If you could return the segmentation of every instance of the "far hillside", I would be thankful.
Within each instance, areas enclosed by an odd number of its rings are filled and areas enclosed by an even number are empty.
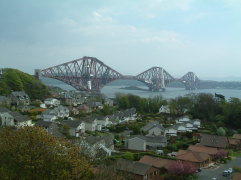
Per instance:
[[[16,69],[12,69],[8,68],[7,69],[3,69],[3,73],[0,78],[0,95],[8,96],[11,92],[12,91],[24,91],[29,95],[31,99],[39,99],[41,100],[45,98],[50,95],[48,88],[42,82],[31,75],[28,74],[23,72]]]

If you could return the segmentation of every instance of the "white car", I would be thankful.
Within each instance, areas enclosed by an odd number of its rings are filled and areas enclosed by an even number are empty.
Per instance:
[[[230,173],[234,172],[233,171],[232,167],[231,169],[230,167],[227,171]]]

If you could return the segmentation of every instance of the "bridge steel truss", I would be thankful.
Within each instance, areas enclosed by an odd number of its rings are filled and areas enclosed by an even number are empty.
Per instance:
[[[161,67],[153,67],[136,76],[136,79],[146,84],[149,88],[149,90],[154,91],[159,91],[160,89],[165,90],[166,85],[171,82],[175,80],[168,72]]]
[[[41,70],[37,73],[41,76],[56,79],[64,82],[70,85],[78,90],[87,91],[98,91],[105,85],[112,81],[116,80],[121,79],[123,75],[106,65],[102,62],[96,58],[90,57],[85,57],[78,59],[62,64],[45,69]]]
[[[198,77],[192,72],[188,72],[188,73],[184,75],[184,76],[179,79],[179,81],[180,81],[184,84],[186,89],[189,90],[193,90],[198,89],[198,86],[200,81]]]
[[[149,88],[149,90],[154,91],[165,90],[167,84],[174,81],[178,81],[182,82],[187,90],[197,89],[200,81],[196,75],[192,72],[189,72],[182,77],[183,78],[177,79],[173,78],[168,72],[161,67],[153,67],[143,72],[136,76],[124,76],[118,72],[106,65],[102,62],[96,58],[92,57],[86,57],[85,57],[68,62],[42,70],[36,70],[35,74],[38,78],[42,76],[55,79],[62,81],[78,90],[95,92],[100,90],[104,86],[109,83],[116,80],[122,79],[126,79],[137,80],[146,84]]]

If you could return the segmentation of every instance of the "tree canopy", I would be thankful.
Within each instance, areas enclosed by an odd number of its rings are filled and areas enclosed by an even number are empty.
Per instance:
[[[39,127],[27,127],[16,130],[12,129],[4,128],[0,129],[0,175],[1,179],[21,179],[19,180],[46,179],[91,179],[92,175],[91,166],[84,156],[80,152],[80,148],[64,140],[57,139],[49,134],[43,129]]]
[[[4,71],[2,79],[0,79],[0,95],[6,95],[10,94],[11,91],[24,91],[29,95],[31,99],[43,99],[49,96],[49,91],[47,87],[40,81],[32,76],[28,74],[15,69],[4,69]]]

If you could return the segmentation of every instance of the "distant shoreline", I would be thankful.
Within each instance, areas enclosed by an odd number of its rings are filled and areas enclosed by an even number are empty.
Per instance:
[[[133,90],[147,91],[149,90],[147,89],[140,88],[136,86],[126,86],[128,87],[118,88],[120,89]]]

